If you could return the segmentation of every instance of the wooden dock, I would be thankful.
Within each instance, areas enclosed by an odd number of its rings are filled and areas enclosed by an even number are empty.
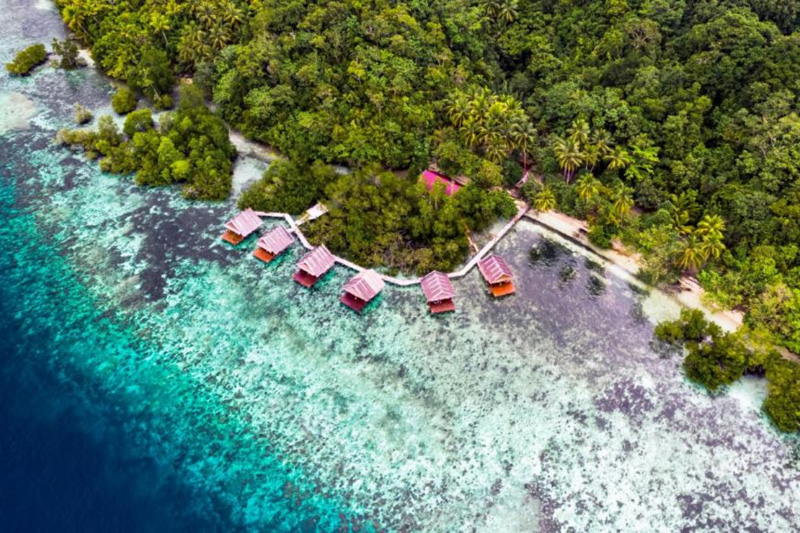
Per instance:
[[[528,204],[520,200],[516,201],[518,209],[517,214],[487,243],[472,257],[466,265],[457,271],[446,274],[451,279],[458,279],[467,275],[494,247],[516,224],[529,210]],[[286,213],[268,212],[255,212],[261,218],[279,218],[285,220],[289,226],[291,232],[295,234],[304,247],[309,250],[314,248],[307,239],[292,216]],[[397,286],[406,287],[420,284],[421,278],[399,278],[380,274],[381,278],[387,283]],[[363,272],[365,268],[339,256],[333,256],[336,263],[357,272]]]

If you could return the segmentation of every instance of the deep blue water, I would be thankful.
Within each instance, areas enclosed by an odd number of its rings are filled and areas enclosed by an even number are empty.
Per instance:
[[[145,454],[138,454],[126,442],[124,411],[114,420],[115,409],[109,405],[90,405],[64,377],[33,355],[61,352],[67,355],[74,344],[59,337],[48,312],[30,316],[14,293],[27,290],[71,299],[77,295],[65,289],[65,277],[54,268],[48,284],[47,268],[41,270],[45,275],[40,287],[25,286],[21,281],[33,279],[23,273],[24,257],[42,258],[49,251],[30,241],[20,250],[10,251],[7,238],[0,245],[0,401],[0,532],[95,532],[211,531],[225,528],[191,511],[192,495],[176,478]],[[4,192],[0,208],[0,219],[5,235],[14,230],[21,231],[10,207],[6,177],[0,173],[0,189]],[[82,322],[82,342],[103,348],[90,322],[97,322],[96,317],[86,316]],[[60,305],[55,299],[45,307],[52,308]]]
[[[89,532],[202,531],[215,529],[213,524],[198,517],[187,517],[181,512],[188,500],[188,492],[172,479],[166,482],[158,465],[146,457],[127,457],[119,451],[124,449],[123,437],[112,427],[105,427],[101,435],[93,435],[85,428],[86,420],[80,404],[47,376],[12,361],[25,355],[9,349],[6,343],[14,337],[14,323],[5,321],[0,326],[0,336],[6,346],[2,351],[0,382],[0,500],[0,531]]]

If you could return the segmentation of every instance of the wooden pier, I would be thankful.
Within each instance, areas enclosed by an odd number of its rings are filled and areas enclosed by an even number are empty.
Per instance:
[[[472,257],[466,265],[457,271],[446,274],[449,279],[458,279],[467,275],[494,247],[516,224],[529,210],[528,204],[520,200],[516,201],[518,210],[516,215],[487,243]],[[289,226],[291,232],[295,234],[304,247],[309,250],[314,249],[300,229],[298,224],[290,214],[274,212],[255,212],[256,215],[262,218],[277,218],[285,220]],[[397,286],[406,287],[421,284],[421,278],[401,278],[380,274],[381,278],[387,283]],[[365,268],[339,256],[333,256],[336,263],[357,272],[364,272]]]

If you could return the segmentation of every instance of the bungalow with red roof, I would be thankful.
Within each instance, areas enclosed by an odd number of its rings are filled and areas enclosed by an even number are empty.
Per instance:
[[[431,313],[435,314],[444,312],[455,311],[455,306],[453,300],[455,293],[452,283],[446,274],[436,271],[432,271],[421,279],[421,285],[427,301]]]
[[[443,183],[445,186],[445,194],[452,197],[461,187],[451,179],[430,169],[425,171],[424,171],[421,177],[425,184],[428,191],[432,190],[434,186],[437,182]]]
[[[309,252],[298,262],[298,269],[293,278],[295,281],[308,288],[313,287],[319,280],[323,276],[335,265],[335,258],[331,253],[324,245],[320,245]]]
[[[488,285],[491,293],[494,297],[499,297],[515,293],[512,273],[506,262],[499,255],[492,254],[478,262],[478,268]]]
[[[383,290],[385,283],[378,273],[371,269],[360,272],[350,279],[343,287],[343,293],[340,300],[344,304],[357,312],[361,312],[367,304],[379,294]]]
[[[287,231],[284,227],[279,225],[268,232],[259,239],[253,255],[264,262],[268,263],[287,249],[292,245],[295,239],[293,235]]]
[[[242,242],[246,238],[260,227],[262,222],[258,215],[251,209],[249,208],[242,211],[232,218],[225,224],[226,232],[222,235],[222,239],[235,246]]]

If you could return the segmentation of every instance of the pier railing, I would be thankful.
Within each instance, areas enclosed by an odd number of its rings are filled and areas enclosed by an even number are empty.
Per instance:
[[[529,209],[528,204],[518,200],[517,205],[518,209],[517,214],[488,242],[460,270],[446,274],[451,279],[457,279],[465,276],[475,267],[514,226],[525,214]],[[267,212],[255,212],[260,218],[277,218],[284,219],[303,246],[307,249],[315,248],[309,242],[293,217],[289,213]],[[398,286],[412,286],[420,283],[422,278],[399,278],[382,274],[379,274],[385,282]],[[363,272],[365,268],[339,256],[334,256],[335,262],[354,271]]]

